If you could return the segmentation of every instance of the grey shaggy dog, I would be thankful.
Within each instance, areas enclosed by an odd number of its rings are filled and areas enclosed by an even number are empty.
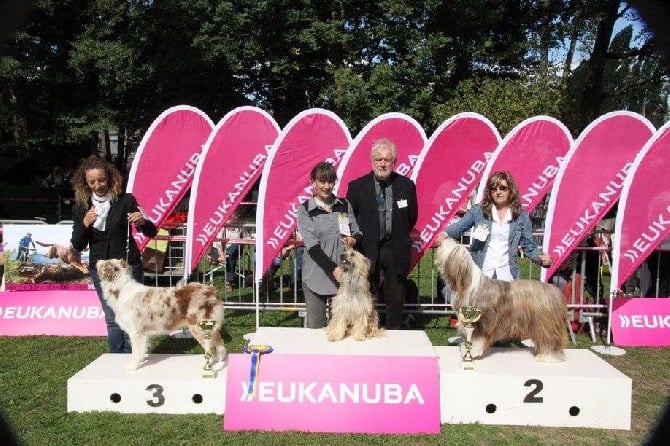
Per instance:
[[[564,361],[564,349],[567,343],[567,320],[568,316],[566,303],[560,290],[553,285],[536,280],[520,279],[510,282],[492,279],[483,274],[473,260],[468,250],[453,239],[446,238],[437,249],[435,263],[442,277],[452,288],[454,295],[451,303],[457,312],[462,306],[476,306],[482,310],[481,318],[476,322],[472,338],[472,357],[482,356],[493,342],[501,340],[531,338],[534,344],[535,360],[547,362]]]
[[[349,334],[354,340],[361,341],[367,338],[383,336],[385,330],[378,328],[378,314],[375,307],[375,300],[370,292],[368,276],[369,272],[369,260],[359,252],[348,248],[341,256],[341,266],[344,271],[337,293],[332,300],[331,311],[331,319],[325,330],[329,341],[339,341]]]

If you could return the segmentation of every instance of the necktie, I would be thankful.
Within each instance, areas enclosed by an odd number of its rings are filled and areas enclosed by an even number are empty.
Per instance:
[[[379,215],[380,225],[380,229],[379,234],[380,240],[390,236],[390,220],[391,214],[387,204],[387,188],[388,184],[383,181],[379,181],[379,193],[377,198]]]

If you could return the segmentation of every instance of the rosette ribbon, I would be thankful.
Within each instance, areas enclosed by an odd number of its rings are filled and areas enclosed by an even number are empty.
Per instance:
[[[272,353],[273,349],[270,345],[246,345],[243,350],[246,353],[252,354],[251,355],[250,374],[247,391],[247,395],[251,398],[253,398],[256,392],[257,386],[257,381],[260,371],[261,355]]]

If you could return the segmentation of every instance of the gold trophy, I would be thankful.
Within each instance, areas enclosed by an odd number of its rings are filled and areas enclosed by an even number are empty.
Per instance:
[[[213,360],[212,356],[210,352],[211,344],[212,332],[217,324],[217,320],[202,320],[198,322],[199,328],[203,331],[204,339],[205,350],[204,355],[205,363],[203,367],[202,378],[215,378],[215,372],[213,368]]]
[[[459,318],[464,324],[464,329],[466,338],[464,342],[465,349],[466,351],[462,358],[462,365],[464,370],[474,370],[474,365],[473,358],[471,354],[472,344],[471,340],[474,329],[474,323],[480,319],[482,312],[480,308],[473,306],[464,306],[458,309]]]

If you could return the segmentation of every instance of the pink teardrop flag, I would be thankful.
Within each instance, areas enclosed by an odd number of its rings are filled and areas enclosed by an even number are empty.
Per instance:
[[[279,135],[279,127],[271,116],[261,109],[254,107],[240,107],[229,112],[217,125],[206,142],[191,189],[186,244],[187,272],[193,271],[206,250],[260,176],[270,149]]]
[[[618,200],[627,175],[637,154],[652,135],[654,129],[647,119],[635,113],[620,111],[606,114],[596,120],[585,129],[569,151],[553,185],[548,205],[543,244],[543,250],[552,256],[553,263],[548,267],[541,270],[542,280],[549,278],[569,254],[589,233]]]
[[[133,193],[148,219],[159,227],[176,207],[190,188],[202,149],[214,126],[205,113],[193,107],[182,105],[167,109],[154,121],[140,143],[130,171],[127,191]],[[132,234],[141,250],[149,240],[139,231]]]
[[[477,185],[489,159],[500,142],[498,131],[490,121],[478,114],[466,112],[456,115],[443,123],[434,133],[420,154],[411,177],[416,185],[419,211],[412,246],[412,257],[410,268],[415,266],[437,236],[446,226],[456,213],[461,205],[465,203]]]

